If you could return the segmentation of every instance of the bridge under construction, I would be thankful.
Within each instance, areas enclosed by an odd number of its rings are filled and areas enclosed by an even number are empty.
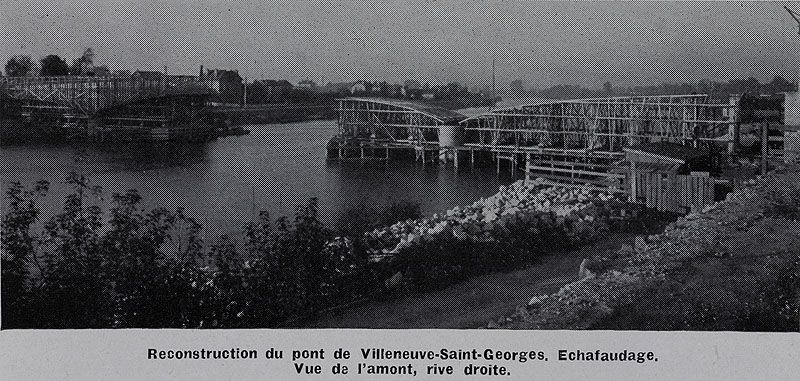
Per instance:
[[[419,103],[376,98],[347,98],[339,100],[339,135],[329,144],[329,159],[388,159],[390,149],[414,150],[417,161],[452,161],[456,168],[467,157],[472,165],[477,157],[490,155],[499,168],[504,160],[514,172],[524,163],[526,172],[544,174],[553,179],[602,184],[619,176],[609,172],[615,162],[624,157],[624,148],[648,142],[670,142],[697,148],[719,147],[733,153],[737,131],[738,104],[735,99],[727,103],[715,103],[706,95],[635,96],[551,101],[497,109],[468,118],[455,112]]]
[[[0,107],[5,117],[18,118],[24,122],[16,124],[14,128],[47,128],[48,132],[67,137],[86,136],[103,140],[172,140],[176,139],[203,140],[209,138],[214,133],[214,125],[207,107],[209,98],[217,93],[209,82],[182,76],[170,76],[157,72],[144,72],[148,75],[135,74],[127,77],[0,77]]]

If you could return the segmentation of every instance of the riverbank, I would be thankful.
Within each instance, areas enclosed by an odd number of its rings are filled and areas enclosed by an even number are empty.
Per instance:
[[[574,281],[581,261],[599,250],[606,250],[632,238],[637,234],[652,234],[663,228],[673,215],[657,213],[639,213],[635,206],[626,204],[615,194],[601,191],[546,185],[538,179],[530,182],[518,181],[500,188],[499,192],[463,207],[457,207],[431,217],[403,221],[367,232],[359,244],[378,264],[386,262],[380,273],[391,275],[384,283],[385,289],[371,295],[372,301],[363,301],[356,307],[338,308],[308,317],[295,324],[319,327],[398,328],[475,328],[502,313],[508,313],[508,303],[518,302],[533,292],[554,291],[568,282]],[[400,296],[410,292],[413,296]]]
[[[336,119],[336,105],[332,103],[311,103],[307,104],[293,103],[288,103],[284,104],[247,105],[246,107],[221,107],[213,109],[213,113],[223,115],[232,126],[236,126],[252,124],[266,124],[300,122],[319,120]]]
[[[485,327],[488,322],[513,313],[516,307],[527,303],[531,295],[555,292],[565,285],[577,280],[579,266],[583,259],[591,257],[596,253],[613,249],[641,234],[654,234],[663,230],[670,220],[642,219],[625,229],[609,234],[604,238],[574,250],[558,250],[542,256],[529,266],[519,270],[491,273],[471,278],[440,290],[396,297],[370,300],[349,308],[326,311],[300,325],[305,328],[364,328],[375,329],[430,328],[457,329]]]
[[[736,190],[723,201],[706,208],[702,213],[693,213],[672,223],[661,234],[641,236],[620,248],[597,253],[586,267],[585,278],[568,284],[555,293],[532,294],[530,305],[519,307],[516,312],[492,321],[491,327],[519,329],[731,330],[736,331],[798,331],[800,296],[800,234],[800,167],[777,169],[766,176],[747,182],[743,188]]]

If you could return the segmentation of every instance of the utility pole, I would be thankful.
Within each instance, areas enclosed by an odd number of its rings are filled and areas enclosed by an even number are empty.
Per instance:
[[[495,57],[493,57],[492,64],[492,109],[494,109],[496,105],[496,100],[497,96],[496,89],[495,68]]]
[[[784,8],[791,16],[796,22],[798,25],[798,35],[800,35],[800,14],[796,13],[787,7],[785,5]],[[800,68],[795,68],[798,69],[798,82],[797,80],[798,86],[798,91],[800,91]]]
[[[161,83],[161,93],[163,94],[165,92],[167,84],[168,69],[167,65],[164,65],[164,70],[163,77]]]
[[[768,165],[769,145],[768,147],[769,139],[769,133],[768,135],[769,127],[769,122],[763,121],[761,127],[761,174],[766,175],[768,169]]]
[[[242,104],[242,108],[245,108],[247,104],[247,77],[245,77],[244,80],[243,99]]]
[[[784,10],[785,8],[798,24],[798,33],[800,36],[800,14],[795,13],[795,12],[788,8],[789,7],[784,6]]]

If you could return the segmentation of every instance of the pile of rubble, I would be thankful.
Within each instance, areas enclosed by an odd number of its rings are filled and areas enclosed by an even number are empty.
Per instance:
[[[542,185],[543,179],[537,179],[526,184],[522,179],[508,186],[501,186],[498,193],[490,197],[481,199],[468,206],[456,207],[441,214],[435,214],[429,218],[401,221],[387,227],[379,228],[365,234],[365,245],[372,254],[391,255],[423,241],[452,236],[458,239],[492,240],[497,233],[514,224],[521,223],[541,229],[562,229],[569,236],[579,237],[592,235],[605,221],[613,211],[610,205],[621,200],[614,193],[583,188],[572,188]]]

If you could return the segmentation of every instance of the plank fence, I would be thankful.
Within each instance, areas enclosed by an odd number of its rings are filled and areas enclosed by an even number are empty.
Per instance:
[[[647,207],[667,212],[684,213],[693,210],[699,210],[714,202],[715,192],[715,178],[705,176],[643,173],[636,173],[636,195],[635,200],[644,203]]]

